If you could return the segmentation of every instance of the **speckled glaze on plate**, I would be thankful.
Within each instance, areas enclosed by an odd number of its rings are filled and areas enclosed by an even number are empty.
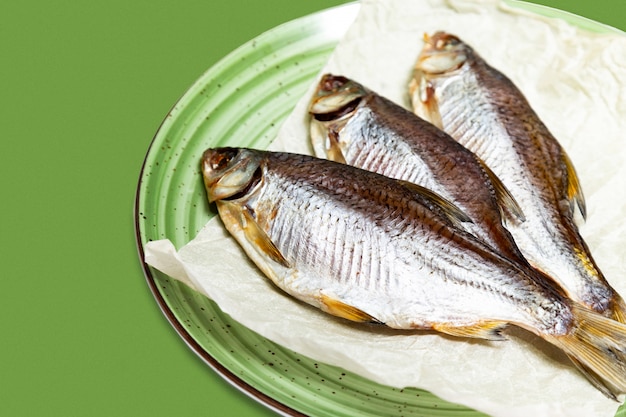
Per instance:
[[[175,105],[164,120],[148,150],[140,175],[135,204],[135,219],[138,250],[147,281],[155,298],[167,319],[192,350],[227,381],[281,415],[296,416],[408,416],[477,417],[485,414],[440,399],[429,392],[415,388],[397,389],[378,384],[339,368],[316,362],[272,342],[232,320],[212,301],[144,263],[143,245],[148,241],[169,238],[178,249],[191,240],[214,214],[208,205],[199,170],[200,156],[207,147],[228,145],[267,148],[276,135],[281,124],[310,85],[358,11],[358,3],[351,3],[297,19],[272,29],[238,48],[202,75]],[[516,1],[509,4],[546,16],[558,17],[590,30],[607,33],[616,29],[573,15],[541,6]],[[617,416],[626,417],[626,410],[622,405]]]

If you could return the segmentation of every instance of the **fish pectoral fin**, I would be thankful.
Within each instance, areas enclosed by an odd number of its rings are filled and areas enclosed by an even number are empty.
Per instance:
[[[395,180],[401,185],[408,189],[417,195],[427,200],[433,206],[439,210],[441,214],[445,215],[454,225],[462,227],[461,223],[473,223],[470,217],[453,203],[436,193],[426,188],[411,182],[403,180]]]
[[[367,313],[355,307],[322,293],[321,292],[319,299],[320,302],[324,311],[335,316],[343,318],[351,321],[365,323],[383,324],[383,323]]]
[[[502,182],[498,176],[484,163],[481,159],[477,158],[483,169],[489,178],[494,188],[498,205],[499,206],[502,218],[513,218],[513,220],[521,221],[522,222],[526,220],[523,211],[514,197]]]
[[[328,133],[327,153],[328,159],[345,164],[347,164],[339,142],[339,134],[334,128],[329,128]]]
[[[440,129],[443,129],[443,123],[441,117],[437,100],[435,96],[436,92],[431,82],[429,82],[423,72],[416,68],[413,73],[413,76],[409,84],[409,93],[414,113],[419,117],[428,121]]]
[[[460,326],[447,323],[436,324],[432,326],[434,330],[457,337],[462,337],[477,338],[498,341],[506,340],[506,337],[501,334],[502,330],[507,326],[507,322],[495,321],[485,321],[474,324],[465,326]]]
[[[242,229],[247,239],[256,247],[258,251],[264,254],[275,262],[285,267],[290,267],[289,263],[267,234],[256,221],[249,209],[248,210],[245,206],[242,211]]]
[[[586,219],[587,212],[586,211],[586,204],[581,185],[573,164],[571,160],[567,154],[564,151],[562,154],[563,162],[566,168],[567,176],[567,199],[570,203],[571,214],[573,215],[574,205],[577,205],[579,209],[583,219]]]

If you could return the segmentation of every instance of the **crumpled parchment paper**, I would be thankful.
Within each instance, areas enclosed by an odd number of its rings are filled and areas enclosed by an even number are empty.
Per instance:
[[[532,105],[569,153],[579,173],[587,201],[588,221],[580,228],[598,264],[616,289],[626,295],[626,194],[626,140],[626,36],[618,33],[601,35],[585,32],[563,21],[544,18],[514,9],[495,0],[363,0],[357,17],[322,71],[348,76],[408,108],[407,86],[413,65],[422,46],[423,32],[451,31],[473,46],[488,62],[508,75],[523,91]],[[522,330],[510,328],[508,342],[487,342],[448,337],[429,332],[400,332],[354,324],[331,317],[278,291],[253,265],[223,227],[218,217],[210,221],[194,240],[177,251],[167,239],[148,243],[145,249],[147,263],[213,299],[231,317],[269,339],[316,360],[336,365],[378,382],[399,388],[409,386],[424,388],[449,401],[463,404],[493,416],[519,417],[560,416],[614,416],[618,405],[595,390],[558,350]],[[317,78],[285,123],[271,149],[312,154],[308,139],[307,106]]]

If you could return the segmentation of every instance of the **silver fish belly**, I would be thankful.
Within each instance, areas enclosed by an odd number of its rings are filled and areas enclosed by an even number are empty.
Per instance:
[[[606,280],[593,258],[574,221],[576,207],[585,215],[585,203],[576,172],[566,152],[541,121],[517,87],[504,75],[490,66],[469,46],[453,35],[441,32],[426,38],[426,43],[417,62],[410,90],[414,110],[440,127],[482,159],[502,181],[511,192],[521,207],[526,220],[522,222],[508,222],[507,226],[526,259],[535,267],[558,281],[571,298],[597,311],[626,323],[626,304]]]

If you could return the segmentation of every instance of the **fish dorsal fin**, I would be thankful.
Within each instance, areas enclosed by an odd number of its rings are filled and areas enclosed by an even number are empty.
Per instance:
[[[264,230],[260,226],[254,218],[251,212],[247,207],[243,207],[242,212],[243,222],[242,229],[248,241],[254,245],[258,250],[260,252],[275,262],[285,267],[290,267],[289,263],[282,254]]]
[[[495,321],[485,321],[474,324],[465,326],[452,325],[446,323],[436,324],[432,326],[434,330],[454,336],[461,337],[477,338],[498,341],[507,340],[501,333],[503,329],[507,326],[507,322]]]
[[[491,182],[496,195],[496,199],[502,216],[504,218],[514,218],[512,220],[522,221],[521,222],[525,221],[525,216],[521,208],[514,197],[502,182],[498,176],[479,158],[476,158],[489,178]]]
[[[320,293],[319,300],[323,307],[323,310],[330,314],[355,322],[380,324],[384,324],[369,314],[355,307],[345,303],[337,299],[323,293]]]
[[[433,205],[455,225],[462,227],[462,223],[472,223],[471,218],[457,206],[448,200],[436,193],[426,188],[411,182],[403,180],[396,180],[399,184],[408,189],[417,195],[428,200]]]
[[[574,209],[574,205],[577,205],[581,214],[583,219],[586,219],[586,205],[579,179],[572,162],[568,155],[564,151],[562,154],[563,162],[566,168],[567,176],[567,198],[570,204],[570,212],[573,216]]]

